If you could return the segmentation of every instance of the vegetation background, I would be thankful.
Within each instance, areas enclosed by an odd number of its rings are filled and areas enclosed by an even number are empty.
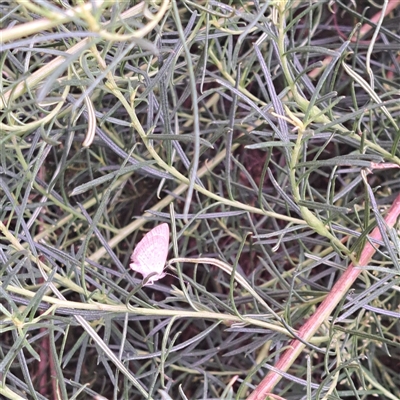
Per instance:
[[[0,397],[11,399],[259,399],[400,399],[399,240],[396,221],[383,220],[400,189],[400,27],[399,1],[176,1],[17,1],[1,1],[0,162]],[[151,286],[143,286],[141,276],[129,270],[130,254],[143,234],[160,222],[169,222],[172,232],[167,276]],[[332,302],[332,310],[309,334],[299,355],[286,364],[280,381],[265,390],[258,385],[274,366],[307,319],[319,314],[318,303],[335,292],[341,295],[339,304]],[[368,245],[378,252],[357,270],[358,276],[338,292],[334,285],[353,260],[355,266]],[[375,226],[380,237],[367,237]]]

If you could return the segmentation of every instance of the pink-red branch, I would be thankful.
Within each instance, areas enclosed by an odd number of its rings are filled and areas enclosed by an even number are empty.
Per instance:
[[[307,342],[311,339],[321,325],[330,315],[357,278],[363,269],[351,264],[334,286],[329,294],[317,309],[313,316],[306,322],[298,332],[298,336]],[[264,400],[267,396],[281,379],[281,375],[271,370],[257,387],[246,400]],[[276,369],[285,372],[287,371],[305,347],[304,343],[295,338],[290,344],[289,349],[285,351],[275,366]],[[398,194],[385,219],[386,224],[389,228],[393,227],[400,213],[400,196]],[[358,265],[362,267],[367,265],[370,261],[376,250],[378,245],[373,246],[369,240],[365,246],[361,254]],[[378,241],[382,239],[381,233],[378,226],[372,232],[369,238],[374,239]]]

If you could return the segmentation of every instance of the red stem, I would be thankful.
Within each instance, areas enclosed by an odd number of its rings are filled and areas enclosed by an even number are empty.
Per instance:
[[[323,322],[327,319],[360,274],[362,269],[350,264],[348,268],[334,286],[329,294],[317,309],[313,316],[306,322],[298,332],[298,336],[307,342],[311,339]],[[246,400],[263,400],[273,389],[283,376],[271,370],[257,387]],[[304,343],[295,338],[290,344],[289,349],[285,351],[274,368],[283,372],[287,371],[305,347]],[[400,212],[400,193],[392,205],[385,219],[386,224],[389,228],[393,227]],[[359,261],[359,266],[363,266],[367,265],[376,251],[378,245],[373,246],[369,240],[365,246],[361,254]],[[369,238],[379,240],[382,238],[378,225],[372,232]]]

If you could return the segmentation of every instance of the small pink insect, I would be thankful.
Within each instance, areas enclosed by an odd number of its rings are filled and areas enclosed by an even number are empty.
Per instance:
[[[157,226],[148,232],[136,246],[131,257],[131,261],[130,268],[133,270],[142,274],[144,279],[151,274],[154,274],[145,285],[151,285],[156,281],[162,278],[166,275],[163,271],[167,259],[169,243],[169,227],[167,223],[164,223]]]

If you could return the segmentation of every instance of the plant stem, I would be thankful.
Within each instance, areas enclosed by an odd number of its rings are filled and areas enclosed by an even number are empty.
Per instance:
[[[348,268],[333,287],[330,293],[320,305],[312,317],[303,325],[299,331],[298,336],[301,340],[295,339],[290,343],[289,348],[284,353],[275,366],[276,370],[286,372],[306,346],[304,343],[309,341],[316,332],[322,323],[324,323],[349,289],[362,271],[361,267],[367,265],[376,251],[378,245],[373,246],[369,240],[365,246],[361,254],[358,265],[350,264]],[[270,371],[267,375],[246,400],[264,400],[268,393],[270,393],[282,377],[278,372]],[[392,205],[385,219],[386,224],[389,229],[393,227],[400,213],[400,193]],[[374,229],[369,237],[372,239],[380,240],[382,236],[378,225]]]

